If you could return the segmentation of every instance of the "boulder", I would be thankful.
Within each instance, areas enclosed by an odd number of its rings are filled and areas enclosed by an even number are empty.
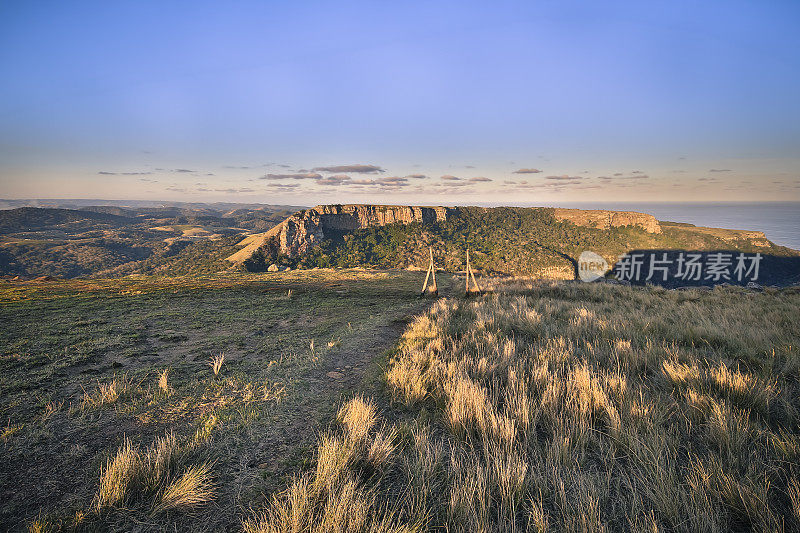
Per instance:
[[[275,272],[279,271],[279,267],[278,265],[273,263],[267,269],[268,272]]]

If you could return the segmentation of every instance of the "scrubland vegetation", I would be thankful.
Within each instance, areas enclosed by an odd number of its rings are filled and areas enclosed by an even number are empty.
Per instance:
[[[472,300],[444,299],[410,325],[385,373],[387,388],[396,404],[379,415],[375,401],[357,396],[339,410],[339,426],[323,436],[317,446],[315,468],[299,476],[263,510],[244,522],[246,532],[337,531],[796,531],[800,526],[800,358],[800,295],[796,289],[758,293],[735,289],[672,291],[605,285],[516,283],[495,294]]]

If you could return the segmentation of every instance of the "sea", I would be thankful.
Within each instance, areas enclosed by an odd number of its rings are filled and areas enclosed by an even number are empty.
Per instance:
[[[655,216],[658,220],[687,223],[699,226],[745,230],[762,231],[768,239],[779,245],[800,251],[800,202],[739,202],[735,203],[713,202],[702,203],[698,202],[675,203],[671,202],[575,202],[577,203],[537,204],[541,206],[587,209],[598,209],[642,212]]]

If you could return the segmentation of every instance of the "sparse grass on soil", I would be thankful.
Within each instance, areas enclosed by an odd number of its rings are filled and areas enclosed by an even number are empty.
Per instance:
[[[676,291],[611,285],[504,280],[493,284],[494,293],[469,299],[444,297],[410,323],[388,360],[378,356],[397,339],[409,314],[421,312],[432,301],[417,299],[421,273],[320,271],[194,278],[156,278],[8,284],[0,288],[1,352],[0,521],[6,530],[243,530],[247,532],[581,531],[800,531],[800,292],[796,289],[753,291],[736,288]],[[363,384],[372,375],[382,375],[386,390]]]
[[[0,451],[0,530],[57,529],[140,531],[174,530],[211,531],[241,528],[240,521],[286,483],[288,476],[309,463],[317,436],[336,417],[336,407],[370,372],[371,361],[393,345],[409,318],[432,303],[418,298],[421,273],[318,270],[314,271],[176,278],[134,277],[122,279],[8,283],[0,284]]]
[[[316,468],[297,475],[287,490],[242,523],[248,533],[304,531],[778,531],[800,531],[800,294],[797,289],[757,292],[734,288],[678,291],[605,285],[513,283],[497,288],[500,292],[472,300],[443,299],[408,328],[384,376],[395,405],[378,414],[374,401],[356,396],[339,411],[340,427],[322,436],[317,445]]]

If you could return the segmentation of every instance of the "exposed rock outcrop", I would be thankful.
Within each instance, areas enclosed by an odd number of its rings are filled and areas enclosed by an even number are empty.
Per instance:
[[[415,222],[427,223],[447,220],[449,208],[439,206],[433,207],[347,204],[345,205],[320,205],[311,209],[299,211],[268,232],[251,239],[246,247],[227,259],[233,262],[239,262],[246,259],[257,249],[271,239],[277,239],[279,252],[293,258],[304,254],[320,242],[336,233],[395,223],[409,224]]]
[[[662,230],[658,220],[652,215],[637,212],[571,209],[555,208],[554,213],[555,218],[560,221],[569,221],[578,226],[591,227],[602,229],[609,229],[613,227],[633,226],[642,228],[649,233],[655,233],[660,234]]]

